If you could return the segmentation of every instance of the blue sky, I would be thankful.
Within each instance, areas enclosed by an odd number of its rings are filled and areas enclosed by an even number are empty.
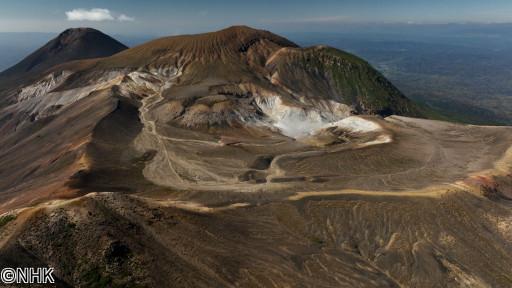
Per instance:
[[[512,22],[512,0],[506,0],[306,0],[236,0],[190,0],[186,1],[142,0],[64,0],[1,0],[0,5],[0,32],[57,32],[70,27],[86,26],[101,29],[109,33],[166,35],[209,31],[236,24],[242,24],[279,31],[316,31],[335,30],[337,26],[356,23],[417,23]]]

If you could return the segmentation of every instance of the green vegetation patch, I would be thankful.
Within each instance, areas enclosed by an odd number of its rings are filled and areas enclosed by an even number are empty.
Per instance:
[[[16,217],[17,216],[9,214],[11,215],[7,215],[0,217],[0,228],[4,226],[10,222],[16,219]]]

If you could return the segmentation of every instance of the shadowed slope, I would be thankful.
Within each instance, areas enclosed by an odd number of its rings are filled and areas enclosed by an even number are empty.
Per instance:
[[[17,64],[6,70],[0,73],[0,107],[7,105],[12,104],[14,95],[20,86],[31,84],[48,74],[47,70],[51,69],[56,66],[76,60],[90,59],[110,56],[128,48],[121,43],[107,35],[97,30],[89,28],[74,28],[66,30]],[[76,67],[85,65],[89,61],[84,61],[82,64],[74,65]]]
[[[412,103],[393,85],[381,74],[370,66],[367,62],[355,56],[333,48],[321,46],[304,49],[284,48],[276,53],[267,63],[267,68],[272,74],[272,81],[277,84],[283,85],[290,88],[295,93],[303,95],[310,100],[321,97],[326,97],[346,104],[353,105],[359,113],[368,114],[378,114],[386,116],[394,114],[418,116],[422,114],[417,106]]]
[[[121,43],[97,30],[89,28],[76,28],[64,31],[55,38],[14,66],[0,73],[0,77],[19,77],[27,73],[34,74],[48,69],[56,65],[75,60],[110,56],[128,48]]]

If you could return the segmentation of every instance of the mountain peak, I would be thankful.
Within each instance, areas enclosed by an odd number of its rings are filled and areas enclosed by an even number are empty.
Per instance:
[[[18,77],[40,73],[52,67],[69,61],[105,57],[115,54],[128,48],[124,44],[97,30],[90,28],[71,28],[62,32],[58,36],[14,66],[5,71],[0,73],[0,77],[4,79],[14,75]]]
[[[75,40],[77,40],[83,37],[88,34],[100,34],[105,35],[100,31],[92,28],[84,27],[80,27],[78,28],[69,28],[64,31],[58,35],[58,39],[64,40],[67,42],[71,42]]]
[[[252,59],[255,61],[263,61],[273,53],[278,50],[284,47],[298,47],[298,45],[285,38],[268,31],[255,29],[247,26],[232,26],[221,30],[205,33],[189,35],[170,36],[157,39],[127,50],[105,60],[102,64],[106,67],[139,67],[147,65],[154,66],[170,65],[171,63],[180,62],[182,66],[192,62],[213,63],[238,63],[243,55],[251,55],[259,59]]]
[[[215,32],[209,32],[212,33],[223,33],[228,34],[232,33],[239,34],[243,34],[262,33],[272,33],[266,30],[262,30],[250,27],[251,26],[241,25],[235,25],[217,31]]]
[[[64,35],[74,33],[84,34],[85,33],[92,33],[90,32],[97,33],[102,33],[102,32],[96,29],[88,27],[77,27],[75,28],[69,28],[60,33],[59,35]]]
[[[231,40],[235,40],[239,43],[248,44],[252,44],[257,41],[263,40],[267,40],[286,47],[291,46],[296,47],[297,45],[289,40],[284,38],[269,31],[265,30],[256,29],[248,26],[241,25],[237,26],[231,26],[227,28],[217,31],[203,34],[199,34],[222,41]]]

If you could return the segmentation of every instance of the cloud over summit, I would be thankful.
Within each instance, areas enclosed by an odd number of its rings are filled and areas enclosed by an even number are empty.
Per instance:
[[[115,21],[115,20],[123,22],[126,21],[134,21],[134,18],[128,16],[124,14],[120,14],[119,16],[115,17],[109,9],[99,8],[94,8],[89,10],[85,9],[74,9],[70,11],[65,12],[68,21]]]

